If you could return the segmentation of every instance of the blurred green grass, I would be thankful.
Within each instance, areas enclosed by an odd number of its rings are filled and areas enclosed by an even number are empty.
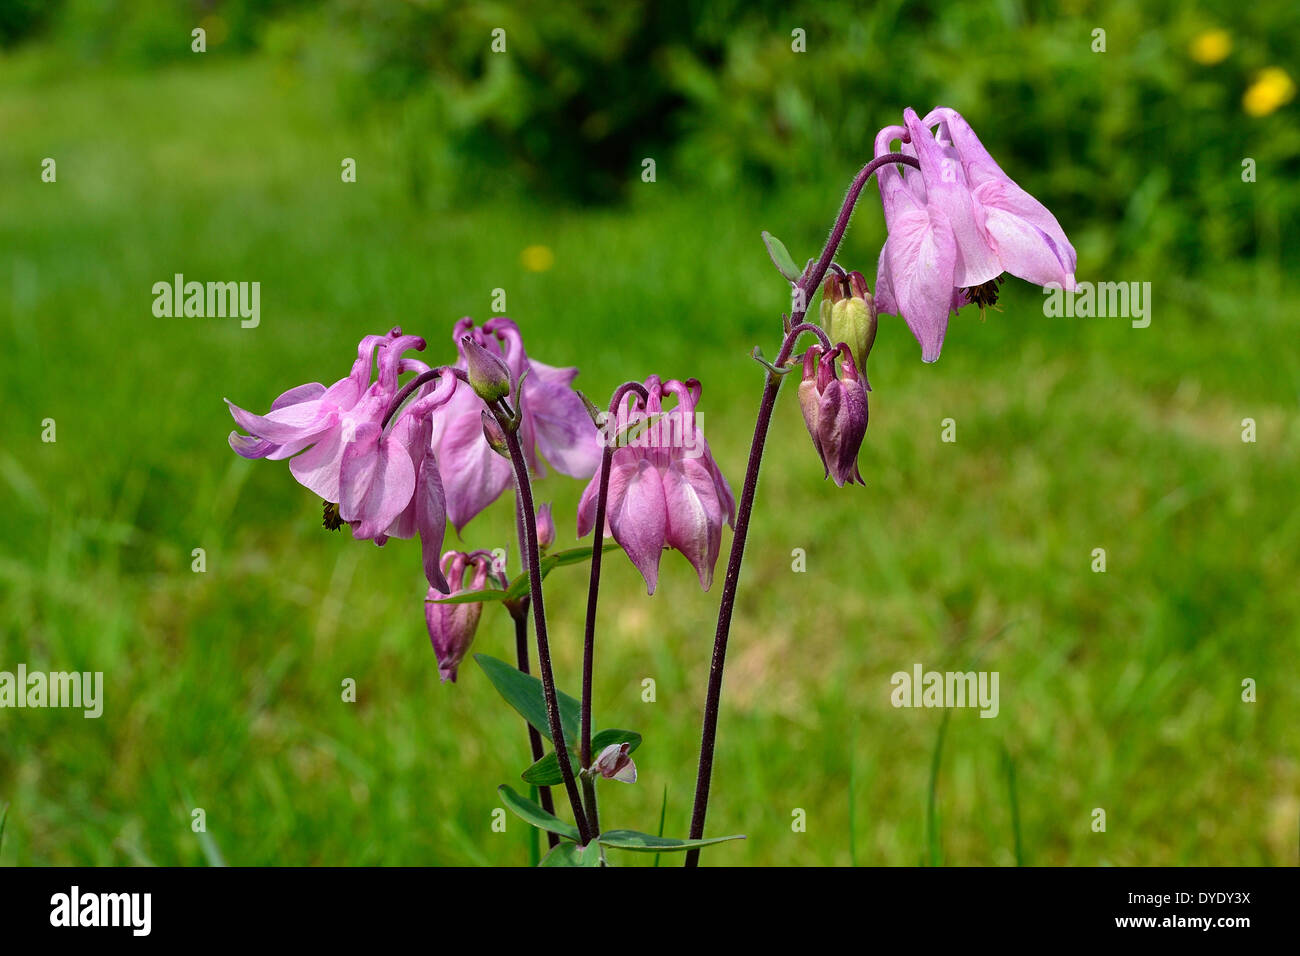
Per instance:
[[[636,190],[628,208],[581,212],[483,198],[461,209],[433,214],[407,203],[390,129],[340,125],[313,80],[262,58],[149,73],[65,72],[38,50],[0,62],[0,181],[1,482],[10,530],[0,545],[0,668],[104,671],[105,716],[87,721],[76,711],[0,711],[0,800],[11,803],[0,863],[202,864],[212,859],[190,827],[190,808],[203,806],[214,847],[231,864],[476,864],[526,861],[524,825],[491,832],[496,787],[528,764],[523,729],[472,665],[456,686],[440,686],[421,616],[422,578],[414,546],[365,547],[319,529],[319,504],[278,465],[240,461],[227,449],[225,397],[257,409],[291,384],[342,376],[359,336],[399,324],[430,339],[429,356],[450,356],[450,325],[464,313],[486,319],[497,287],[539,359],[582,367],[579,385],[595,398],[648,373],[703,379],[705,427],[722,468],[738,488],[762,379],[751,346],[775,352],[785,294],[757,238],[768,227],[800,257],[815,254],[852,168],[824,187],[738,195],[705,194],[683,169]],[[1003,749],[1013,758],[1025,862],[1040,864],[1294,864],[1297,856],[1300,620],[1295,280],[1249,262],[1225,262],[1210,275],[1171,275],[1147,261],[1120,275],[1092,276],[1083,246],[1080,278],[1152,280],[1153,323],[1043,318],[1038,290],[1008,282],[1003,312],[955,319],[940,363],[925,367],[905,326],[886,318],[871,361],[872,421],[861,462],[868,488],[838,490],[824,481],[790,393],[778,405],[733,631],[709,829],[750,837],[706,852],[715,864],[914,864],[926,857],[930,764],[942,713],[891,708],[889,675],[912,666],[964,670],[972,659],[1002,675],[999,719],[958,711],[949,722],[934,795],[943,863],[1015,862]],[[667,783],[669,834],[686,831],[717,593],[702,594],[681,556],[670,554],[654,599],[624,559],[607,560],[595,698],[598,724],[641,730],[640,783],[603,789],[606,825],[653,829]],[[262,326],[243,331],[235,320],[153,318],[151,284],[173,275],[262,282]],[[585,576],[571,568],[554,574],[548,602],[561,685],[576,689]],[[869,273],[884,227],[869,190],[839,260]],[[569,546],[580,484],[552,475],[540,485]],[[504,501],[466,529],[468,547],[510,545],[513,527]],[[501,613],[485,615],[474,650],[509,658],[513,631]],[[530,274],[518,256],[533,243],[555,251],[554,269]],[[358,184],[339,182],[342,157],[358,159]],[[58,183],[39,182],[42,157],[58,158]],[[1107,574],[1088,570],[1095,547],[1107,548]],[[1244,417],[1259,423],[1256,445],[1239,440]],[[42,419],[56,419],[58,443],[41,443]],[[1092,808],[1107,810],[1107,833],[1091,832]],[[1258,703],[1240,701],[1245,677],[1258,681]],[[807,573],[791,572],[792,549],[807,550]],[[340,701],[343,679],[357,680],[357,703]],[[946,417],[957,420],[957,443],[939,441]],[[207,551],[207,573],[190,572],[195,547]],[[657,681],[656,703],[641,702],[645,677]],[[794,809],[807,811],[807,833],[791,831]]]

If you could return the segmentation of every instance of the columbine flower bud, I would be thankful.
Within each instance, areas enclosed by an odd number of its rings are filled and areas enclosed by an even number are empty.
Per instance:
[[[832,349],[811,346],[804,358],[803,378],[799,387],[799,400],[806,424],[828,476],[840,487],[847,482],[864,483],[857,466],[857,456],[866,430],[868,418],[867,396],[868,386],[864,377],[859,374],[854,364],[851,350],[845,342]],[[839,375],[835,371],[835,358],[840,355]]]
[[[637,778],[636,767],[629,755],[630,744],[625,742],[620,744],[612,744],[604,748],[592,764],[591,772],[607,779],[614,779],[628,783],[634,783]]]
[[[493,413],[484,408],[481,412],[481,418],[483,433],[488,444],[491,449],[506,459],[510,459],[510,453],[506,435],[500,424]]]
[[[426,622],[432,646],[435,652],[442,681],[455,682],[459,665],[472,644],[482,611],[483,603],[437,603],[447,596],[430,587],[426,599]],[[492,556],[487,552],[475,552],[471,554],[450,551],[442,556],[441,567],[452,588],[451,596],[485,589]],[[473,570],[467,587],[464,580],[467,568]]]
[[[848,282],[851,295],[833,302],[828,332],[832,341],[848,343],[857,367],[865,371],[867,358],[873,345],[877,330],[877,318],[872,297],[862,274],[856,271],[849,274]]]
[[[511,388],[509,368],[501,357],[492,353],[469,336],[464,336],[461,341],[469,384],[473,390],[484,402],[491,404],[509,396]]]
[[[536,525],[539,551],[544,552],[555,543],[556,531],[551,509],[551,505],[547,503],[539,506],[536,517]]]
[[[829,328],[832,318],[834,305],[843,299],[842,282],[838,274],[832,271],[827,275],[823,285],[823,294],[819,309],[820,323],[823,328]]]

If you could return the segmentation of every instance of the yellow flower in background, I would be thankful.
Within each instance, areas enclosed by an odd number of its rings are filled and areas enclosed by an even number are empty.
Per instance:
[[[532,272],[545,272],[552,268],[555,262],[554,252],[546,245],[532,245],[523,249],[520,254],[520,261],[524,268]]]
[[[1231,50],[1232,44],[1231,36],[1226,30],[1218,29],[1211,29],[1201,33],[1194,38],[1190,46],[1190,55],[1197,62],[1204,65],[1211,65],[1219,63],[1227,57]]]
[[[1243,95],[1243,106],[1246,112],[1252,116],[1261,117],[1269,114],[1288,102],[1295,96],[1296,85],[1286,71],[1278,67],[1270,67],[1263,70]]]

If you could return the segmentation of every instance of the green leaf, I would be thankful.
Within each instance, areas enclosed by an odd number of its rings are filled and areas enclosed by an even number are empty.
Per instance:
[[[581,838],[576,827],[557,818],[532,801],[520,795],[507,785],[500,785],[497,790],[506,807],[529,824],[560,835],[576,842]]]
[[[582,546],[549,554],[545,558],[554,560],[557,567],[589,561],[593,550],[591,546]],[[620,546],[612,540],[604,544],[603,548],[604,552],[619,550]]]
[[[536,786],[554,786],[563,782],[556,753],[552,751],[529,767],[521,776],[524,781]],[[635,751],[642,743],[642,736],[635,732],[613,729],[608,729],[594,734],[592,739],[593,755],[613,744],[626,742],[630,744],[630,752]],[[571,750],[571,764],[576,775],[579,768]]]
[[[575,843],[562,842],[550,850],[539,865],[543,867],[599,867],[601,863],[601,847],[593,842],[586,847],[580,847]]]
[[[563,782],[563,777],[560,771],[557,756],[553,750],[533,764],[521,775],[524,781],[535,786],[554,786]]]
[[[784,244],[778,238],[763,230],[762,236],[771,260],[778,270],[789,282],[794,283],[800,278],[801,272]]]
[[[506,600],[509,592],[497,589],[483,589],[485,590],[469,591],[439,599],[426,599],[426,603],[454,604],[467,603],[474,603]]]
[[[583,546],[542,556],[538,566],[543,580],[557,567],[589,561],[593,550],[590,546]],[[528,573],[523,572],[510,582],[508,589],[504,592],[498,592],[503,599],[516,600],[529,594],[531,585]],[[616,542],[610,541],[605,544],[603,550],[607,552],[621,548]]]
[[[476,654],[475,659],[484,670],[496,689],[519,714],[548,740],[552,740],[542,684],[539,678],[523,673],[510,664],[485,654]],[[576,737],[579,724],[580,702],[556,689],[560,720],[566,742],[572,742]]]
[[[599,835],[597,839],[600,844],[607,847],[638,852],[671,852],[687,850],[738,839],[745,839],[744,835],[735,835],[697,840],[684,840],[662,837],[631,830],[612,830]]]
[[[640,435],[668,414],[663,412],[637,419],[616,435],[612,443],[615,448],[626,447],[632,439]]]
[[[634,752],[641,744],[643,738],[639,733],[616,729],[607,729],[595,733],[592,738],[593,756],[598,755],[600,751],[613,744],[620,744],[625,742],[630,744],[629,752]]]

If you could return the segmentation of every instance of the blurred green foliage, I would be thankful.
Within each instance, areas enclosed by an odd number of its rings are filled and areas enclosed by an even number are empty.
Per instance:
[[[878,128],[898,121],[902,106],[949,105],[964,113],[1008,171],[1056,212],[1097,268],[1202,268],[1241,255],[1295,264],[1298,244],[1283,242],[1300,224],[1300,129],[1293,105],[1256,117],[1244,112],[1241,98],[1261,69],[1291,61],[1300,35],[1300,4],[1271,0],[1246,5],[1009,0],[964,2],[776,3],[595,0],[550,4],[485,2],[338,0],[308,7],[292,0],[146,0],[129,3],[65,0],[51,9],[20,2],[0,7],[0,39],[45,27],[77,52],[153,64],[187,55],[189,28],[203,22],[215,47],[238,52],[260,44],[287,61],[313,61],[353,114],[392,119],[410,196],[445,207],[513,186],[533,197],[602,201],[621,198],[640,178],[644,158],[656,159],[658,177],[690,180],[711,189],[845,181],[868,156]],[[1216,63],[1198,63],[1189,50],[1198,36],[1216,27],[1227,30],[1230,47]],[[1243,183],[1242,162],[1255,160],[1258,182]],[[1095,51],[1097,30],[1104,30],[1105,52]]]

